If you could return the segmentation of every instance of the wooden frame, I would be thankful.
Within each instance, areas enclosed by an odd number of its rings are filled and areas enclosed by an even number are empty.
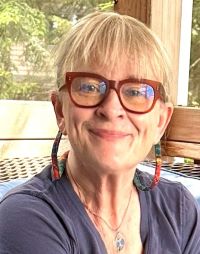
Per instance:
[[[165,155],[171,156],[184,157],[192,158],[196,160],[200,160],[200,108],[177,107],[175,107],[173,115],[169,126],[164,137],[162,142],[164,150]]]
[[[114,10],[119,13],[128,15],[134,17],[139,20],[146,24],[146,25],[150,26],[151,5],[151,0],[117,0],[119,1],[115,1]]]

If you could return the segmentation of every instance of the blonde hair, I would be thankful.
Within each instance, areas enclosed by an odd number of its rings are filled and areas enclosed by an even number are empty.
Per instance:
[[[147,73],[149,68],[155,76],[160,78],[168,98],[169,92],[169,86],[172,81],[172,74],[168,57],[165,50],[159,40],[152,32],[152,31],[139,21],[129,16],[111,12],[94,12],[79,20],[63,38],[57,48],[55,56],[55,63],[58,69],[58,82],[59,86],[62,84],[64,77],[66,71],[76,71],[76,68],[83,66],[92,66],[95,64],[99,64],[96,66],[103,66],[112,68],[117,64],[119,64],[122,57],[126,57],[135,63],[134,76],[140,78],[142,74]]]

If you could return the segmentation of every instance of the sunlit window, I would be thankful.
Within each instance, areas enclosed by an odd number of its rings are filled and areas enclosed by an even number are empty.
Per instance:
[[[193,5],[192,26],[191,45],[190,66],[190,71],[189,86],[188,105],[191,106],[196,106],[200,107],[200,0],[193,0]]]
[[[112,10],[113,6],[113,1],[104,0],[98,1],[86,0],[57,0],[53,1],[23,0],[1,0],[0,5],[0,93],[0,99],[40,100],[47,100],[49,95],[49,90],[55,86],[55,71],[52,65],[51,52],[52,47],[59,41],[63,33],[66,33],[70,26],[81,17],[95,10]]]

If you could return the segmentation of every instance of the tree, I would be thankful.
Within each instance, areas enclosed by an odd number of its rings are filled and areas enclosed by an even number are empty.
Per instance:
[[[47,31],[47,25],[45,17],[42,13],[35,9],[30,8],[25,2],[11,1],[3,1],[0,6],[0,31],[1,35],[0,42],[1,51],[0,58],[0,79],[1,85],[0,90],[1,94],[1,98],[6,98],[10,95],[17,97],[17,94],[24,92],[24,86],[31,90],[34,86],[33,82],[29,84],[26,82],[22,82],[22,85],[17,85],[13,78],[12,70],[18,68],[13,63],[11,59],[10,54],[13,45],[20,44],[24,46],[25,52],[25,57],[24,61],[26,61],[26,57],[29,56],[29,63],[35,63],[39,61],[38,57],[45,54],[45,52],[41,44],[46,35]]]
[[[192,106],[200,106],[200,0],[194,0],[193,5],[193,10],[192,27],[191,48],[190,71],[189,92],[189,105]]]
[[[48,68],[41,71],[43,66],[47,67],[46,63],[49,62],[49,47],[57,42],[64,32],[68,30],[71,25],[71,22],[90,12],[95,9],[104,8],[110,8],[112,5],[112,1],[84,0],[42,0],[1,0],[0,7],[0,62],[0,98],[23,99],[47,99],[46,93],[43,97],[45,89],[42,83],[45,82],[49,83],[52,78],[52,71],[49,79],[46,75],[43,80],[40,76],[44,76],[45,72],[49,72]],[[22,48],[23,54],[20,60],[20,63],[15,63],[12,58],[13,46],[18,46],[18,48]],[[14,73],[20,66],[24,66],[28,72],[26,76],[17,80]]]

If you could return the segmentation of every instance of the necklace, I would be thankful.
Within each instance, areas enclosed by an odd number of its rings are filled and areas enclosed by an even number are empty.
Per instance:
[[[126,208],[125,208],[121,221],[118,226],[113,228],[105,219],[98,214],[91,210],[81,198],[80,184],[76,181],[72,174],[68,164],[67,163],[68,170],[72,180],[77,188],[78,192],[78,195],[84,206],[87,210],[89,213],[98,218],[101,219],[108,228],[115,233],[114,240],[113,239],[114,246],[117,252],[119,252],[124,249],[125,245],[125,238],[124,236],[119,230],[121,226],[122,225],[129,207],[131,198],[132,196],[132,188],[131,190]]]

